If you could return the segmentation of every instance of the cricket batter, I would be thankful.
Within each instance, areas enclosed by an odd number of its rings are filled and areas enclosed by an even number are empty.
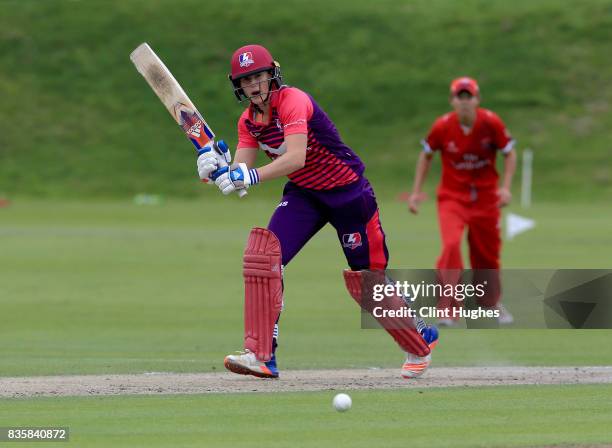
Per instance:
[[[501,243],[500,230],[500,209],[511,201],[511,184],[516,164],[514,142],[501,119],[494,112],[480,107],[480,93],[478,83],[473,78],[463,77],[453,80],[450,87],[450,103],[454,111],[439,117],[434,123],[426,139],[422,141],[423,149],[417,162],[414,184],[409,200],[409,210],[416,215],[423,197],[422,187],[431,164],[433,153],[439,150],[442,161],[442,175],[437,191],[437,206],[442,248],[437,264],[438,270],[447,275],[446,281],[458,281],[458,274],[456,279],[447,278],[463,269],[461,246],[464,230],[466,226],[471,267],[475,272],[474,282],[488,281],[488,293],[479,304],[485,307],[496,307],[500,310],[499,323],[510,323],[513,317],[499,304],[500,290],[499,272]],[[441,298],[437,307],[448,309],[457,308],[462,305],[451,298]],[[504,171],[501,185],[496,168],[496,158],[498,151],[504,156]],[[453,325],[452,311],[449,319],[441,319],[437,322],[442,325]]]
[[[342,140],[334,124],[310,95],[298,89],[283,84],[279,65],[264,46],[248,45],[238,49],[232,56],[230,80],[238,101],[248,101],[248,106],[238,120],[238,142],[233,166],[220,168],[218,157],[210,147],[201,149],[197,162],[199,178],[213,180],[224,195],[284,176],[290,178],[266,229],[253,228],[248,239],[243,262],[243,273],[245,282],[244,351],[226,357],[224,363],[226,368],[235,373],[267,378],[279,377],[275,354],[277,346],[278,323],[283,301],[282,271],[309,240],[328,222],[334,227],[350,268],[344,271],[344,278],[351,296],[360,304],[363,270],[383,271],[387,266],[388,254],[374,191],[363,174],[365,167],[359,157]],[[437,329],[410,322],[403,327],[387,325],[383,318],[379,320],[407,355],[401,373],[403,377],[412,378],[421,375],[431,362],[430,348],[437,342]],[[255,167],[256,155],[261,149],[273,161],[261,167]],[[403,304],[401,298],[394,298],[393,307]]]

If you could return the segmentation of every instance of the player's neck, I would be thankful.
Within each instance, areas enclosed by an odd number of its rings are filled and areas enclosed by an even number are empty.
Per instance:
[[[476,111],[472,111],[474,112],[463,114],[457,114],[457,117],[461,126],[469,128],[472,128],[476,120],[476,115],[477,117]]]
[[[266,124],[269,122],[270,114],[270,110],[269,105],[267,102],[261,105],[253,105],[253,117],[254,121]]]

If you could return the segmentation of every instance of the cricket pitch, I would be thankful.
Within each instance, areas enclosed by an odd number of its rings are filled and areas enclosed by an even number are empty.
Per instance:
[[[24,398],[40,396],[85,396],[151,394],[185,394],[310,391],[341,390],[408,389],[526,385],[604,384],[612,382],[612,366],[586,367],[512,367],[506,366],[484,367],[454,367],[432,368],[422,378],[407,380],[401,379],[399,369],[290,370],[281,372],[281,379],[265,380],[247,376],[241,376],[226,372],[193,374],[155,373],[107,375],[51,376],[0,378],[0,398]]]

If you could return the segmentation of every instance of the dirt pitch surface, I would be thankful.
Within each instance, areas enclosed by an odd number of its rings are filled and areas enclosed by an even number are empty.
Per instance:
[[[0,397],[11,398],[46,396],[86,396],[144,394],[185,394],[306,391],[388,389],[420,389],[436,387],[466,387],[489,386],[590,384],[612,383],[612,366],[600,367],[470,367],[432,368],[421,378],[406,381],[399,376],[399,369],[304,370],[284,371],[279,379],[267,380],[232,374],[228,372],[193,374],[155,373],[115,375],[53,376],[0,378]]]

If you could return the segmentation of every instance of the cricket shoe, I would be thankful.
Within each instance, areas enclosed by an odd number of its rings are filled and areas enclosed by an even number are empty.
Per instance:
[[[510,325],[514,323],[514,316],[501,304],[491,307],[483,307],[484,310],[491,311],[497,311],[498,313],[497,321],[499,325]]]
[[[403,378],[409,379],[421,376],[428,368],[431,362],[431,354],[429,354],[424,357],[420,357],[410,353],[406,353],[406,360],[403,364],[401,374]],[[419,332],[432,351],[435,348],[439,339],[439,333],[437,327],[432,325],[428,325],[418,329]]]
[[[261,378],[279,378],[279,373],[276,363],[275,355],[273,355],[269,362],[258,361],[254,353],[247,349],[237,353],[239,354],[226,356],[224,360],[224,366],[232,372],[243,375],[252,375]]]
[[[500,325],[509,325],[513,323],[514,322],[514,318],[512,314],[501,304],[500,303],[497,307],[498,311],[499,309],[499,314],[498,321]]]
[[[406,361],[404,363],[401,370],[401,377],[408,379],[416,378],[420,376],[426,371],[429,366],[431,362],[431,354],[422,357],[409,353],[407,353]]]

